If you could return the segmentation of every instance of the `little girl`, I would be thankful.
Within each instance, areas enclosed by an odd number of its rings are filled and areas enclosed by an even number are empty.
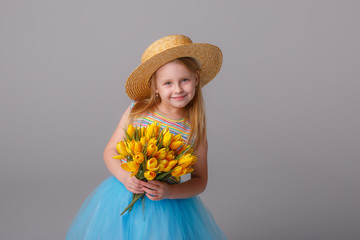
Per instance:
[[[193,43],[188,37],[181,35],[172,35],[160,39],[149,46],[143,54],[140,65],[131,74],[126,82],[126,92],[133,102],[125,112],[107,145],[103,155],[106,165],[113,176],[106,179],[90,194],[71,223],[67,233],[66,239],[103,239],[108,240],[117,239],[132,240],[142,239],[163,240],[172,239],[176,240],[203,239],[227,239],[215,222],[210,212],[197,195],[205,190],[207,183],[207,144],[204,105],[201,88],[215,77],[220,69],[222,62],[222,53],[218,47],[203,43]],[[130,176],[130,173],[122,169],[120,160],[111,157],[118,155],[115,144],[124,139],[124,131],[130,123],[136,126],[145,126],[155,121],[161,124],[162,129],[168,127],[172,134],[181,134],[183,139],[193,144],[198,159],[191,174],[191,180],[180,182],[175,177],[167,182],[162,182],[153,180],[145,182]],[[130,202],[134,193],[146,193],[144,209],[141,201],[137,201],[131,211],[120,215]]]

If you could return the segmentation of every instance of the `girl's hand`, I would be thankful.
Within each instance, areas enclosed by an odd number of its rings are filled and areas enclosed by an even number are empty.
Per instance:
[[[143,181],[140,180],[133,176],[134,177],[130,177],[130,173],[124,182],[124,185],[129,191],[133,193],[138,194],[144,193],[144,189],[143,191],[142,186]]]
[[[160,200],[168,198],[170,194],[170,184],[166,183],[167,182],[162,182],[154,180],[150,180],[152,181],[145,182],[141,182],[142,186],[142,190],[146,192],[146,196],[150,199],[156,201],[156,200]]]

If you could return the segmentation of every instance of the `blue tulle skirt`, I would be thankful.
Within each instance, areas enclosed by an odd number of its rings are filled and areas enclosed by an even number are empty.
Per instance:
[[[186,199],[168,199],[157,201],[153,201],[145,197],[144,200],[145,208],[143,208],[141,199],[136,202],[130,213],[126,213],[121,216],[121,212],[128,206],[132,199],[132,193],[127,190],[122,183],[112,176],[103,181],[87,198],[73,220],[69,228],[66,236],[66,240],[74,239],[79,240],[101,239],[110,240],[114,239],[135,240],[139,239],[156,240],[165,240],[169,239],[178,240],[204,239],[208,240],[215,239],[226,239],[225,235],[217,225],[210,212],[198,196]]]

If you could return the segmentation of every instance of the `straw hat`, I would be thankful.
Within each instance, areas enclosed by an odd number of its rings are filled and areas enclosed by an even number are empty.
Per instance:
[[[149,79],[157,69],[168,62],[181,57],[192,57],[201,65],[200,74],[200,86],[202,87],[214,78],[220,70],[222,63],[222,51],[216,46],[205,43],[192,43],[191,39],[183,35],[170,35],[157,40],[148,47],[143,54],[141,60],[141,64],[131,73],[126,82],[125,87],[127,95],[134,100],[140,100],[149,97],[151,93],[150,88]]]

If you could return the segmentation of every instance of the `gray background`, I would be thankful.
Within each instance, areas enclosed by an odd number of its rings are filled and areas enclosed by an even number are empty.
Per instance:
[[[258,240],[293,240],[302,239],[317,240],[360,239],[360,177],[359,84],[360,68],[359,1],[156,1],[97,1],[1,0],[0,5],[1,152],[0,183],[1,188],[0,221],[0,239],[64,239],[68,225],[87,196],[99,183],[110,175],[102,159],[102,153],[122,114],[130,102],[124,91],[125,80],[140,61],[141,54],[149,44],[163,36],[178,33],[190,36],[194,42],[207,42],[217,45],[223,50],[224,58],[223,67],[216,79],[204,88],[207,110],[209,142],[209,184],[202,198],[229,239]]]

